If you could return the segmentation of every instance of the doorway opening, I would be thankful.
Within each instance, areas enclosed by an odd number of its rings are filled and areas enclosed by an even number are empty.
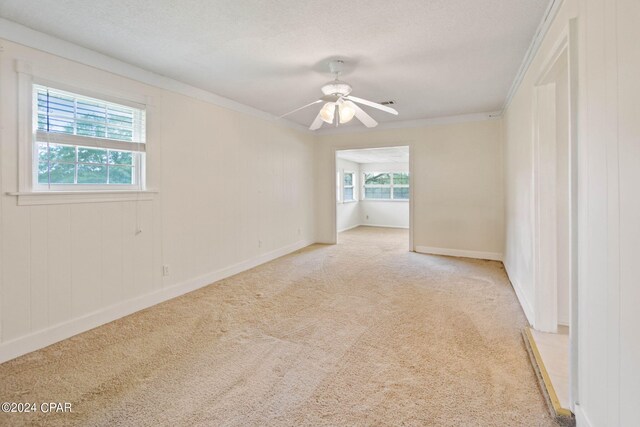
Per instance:
[[[577,366],[576,353],[571,350],[577,348],[576,228],[576,204],[575,92],[573,88],[575,68],[575,55],[569,44],[569,28],[547,61],[534,88],[534,106],[533,110],[534,126],[533,175],[534,260],[533,264],[535,295],[533,328],[527,330],[527,336],[554,412],[559,417],[570,417],[577,397]]]
[[[406,231],[409,247],[411,251],[410,227],[411,223],[411,200],[412,188],[410,176],[410,146],[398,146],[341,150],[336,150],[335,158],[336,230],[336,242],[340,243],[345,233],[355,234],[358,228],[366,227],[369,234],[377,230],[381,233],[393,229]]]

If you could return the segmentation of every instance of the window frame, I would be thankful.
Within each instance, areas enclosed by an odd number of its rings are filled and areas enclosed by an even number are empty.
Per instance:
[[[62,85],[48,83],[44,84],[37,79],[33,79],[31,85],[31,112],[32,126],[31,149],[31,188],[32,192],[117,191],[145,191],[146,132],[146,106],[125,101],[108,99],[109,97],[76,89],[70,90]],[[114,139],[43,131],[38,129],[38,91],[43,89],[50,89],[68,94],[74,98],[74,104],[80,99],[85,98],[89,101],[98,101],[107,107],[110,105],[129,108],[135,113],[142,115],[139,119],[142,123],[141,135],[136,136],[141,142],[131,142]],[[108,156],[109,150],[130,152],[132,156],[131,172],[133,182],[129,184],[89,183],[39,183],[39,148],[40,144],[53,145],[62,145],[75,148],[75,160],[71,162],[59,162],[74,166],[74,181],[77,181],[79,166],[84,165],[103,165],[107,170],[107,177],[110,167]],[[81,148],[105,150],[107,158],[105,163],[80,162],[78,156]],[[77,118],[73,117],[74,127]]]
[[[404,198],[394,198],[394,188],[406,188],[410,189],[410,176],[409,171],[400,171],[396,170],[388,171],[374,171],[362,171],[362,201],[376,201],[399,202],[409,202],[412,197]],[[390,194],[390,198],[366,198],[366,188],[389,188]],[[366,174],[389,174],[389,184],[366,184]],[[394,174],[406,174],[409,178],[409,184],[394,184]]]
[[[72,183],[39,183],[39,174],[38,145],[47,143],[34,139],[32,150],[33,155],[32,164],[32,188],[33,192],[44,192],[55,193],[59,192],[104,191],[145,191],[144,182],[145,160],[144,152],[138,152],[127,150],[113,150],[109,148],[97,146],[95,147],[89,147],[82,145],[63,144],[56,142],[49,145],[62,145],[75,148],[75,161],[71,162],[56,162],[54,163],[74,165],[75,180],[77,181],[78,170],[78,166],[86,165],[95,166],[103,166],[107,168],[107,176],[109,176],[109,170],[113,167],[130,167],[132,170],[133,183],[129,184],[113,183]],[[85,148],[106,150],[108,158],[110,151],[124,151],[131,152],[132,156],[132,164],[111,164],[107,158],[107,163],[83,162],[78,160],[78,151]]]
[[[15,70],[17,74],[18,138],[17,184],[15,191],[7,191],[7,195],[16,196],[18,205],[38,205],[143,200],[153,200],[158,191],[148,187],[149,182],[155,182],[156,178],[149,174],[150,161],[156,162],[150,152],[156,152],[151,142],[150,134],[156,134],[155,129],[151,124],[156,114],[148,112],[155,110],[153,98],[135,90],[126,92],[122,90],[104,86],[97,81],[90,83],[83,81],[81,86],[75,79],[67,78],[61,73],[48,74],[41,68],[36,75],[30,63],[23,60],[15,60]],[[116,184],[102,185],[101,189],[95,184],[73,184],[71,188],[44,189],[36,185],[38,180],[34,178],[34,148],[36,144],[34,134],[33,111],[33,98],[34,84],[45,86],[108,102],[144,110],[146,114],[146,122],[145,131],[146,137],[144,162],[140,165],[139,184],[132,186],[125,184],[126,188]],[[122,141],[126,144],[132,143]]]
[[[410,201],[410,176],[408,171],[395,171],[391,173],[391,182],[392,188],[391,192],[392,200],[397,201]],[[405,188],[409,190],[409,194],[407,198],[395,198],[395,188]],[[406,174],[409,184],[395,184],[395,180],[394,175],[398,174]]]
[[[341,188],[342,198],[342,203],[352,203],[358,201],[356,191],[357,186],[356,185],[356,178],[357,174],[353,171],[348,171],[344,170],[342,174]],[[345,192],[343,191],[348,188],[352,188],[352,198],[347,200],[344,196]],[[347,174],[351,175],[352,182],[351,185],[345,185],[345,177]]]

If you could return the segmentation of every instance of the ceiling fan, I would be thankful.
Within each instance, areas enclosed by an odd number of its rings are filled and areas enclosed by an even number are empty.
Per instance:
[[[344,62],[340,60],[334,60],[329,63],[330,72],[335,75],[335,79],[321,87],[324,96],[317,100],[287,113],[278,118],[282,118],[313,105],[324,102],[325,103],[314,120],[309,129],[316,130],[320,128],[324,122],[337,126],[348,122],[352,120],[354,116],[359,120],[367,127],[371,128],[377,126],[378,123],[356,104],[360,104],[381,110],[391,114],[398,115],[396,110],[387,106],[350,95],[352,88],[348,83],[339,80],[338,78],[343,69]]]

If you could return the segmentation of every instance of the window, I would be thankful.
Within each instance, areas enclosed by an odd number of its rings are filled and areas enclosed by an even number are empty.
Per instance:
[[[343,181],[343,200],[346,202],[351,201],[355,201],[354,192],[354,184],[355,174],[352,172],[344,172]]]
[[[388,173],[366,172],[364,175],[364,199],[391,199],[391,175]]]
[[[33,160],[33,189],[38,190],[144,189],[145,133],[145,110],[39,85],[33,85],[33,127],[34,131]]]
[[[409,174],[405,172],[399,173],[392,173],[392,195],[393,199],[405,200],[409,200]]]
[[[406,172],[364,172],[364,199],[375,200],[409,200],[409,174]]]

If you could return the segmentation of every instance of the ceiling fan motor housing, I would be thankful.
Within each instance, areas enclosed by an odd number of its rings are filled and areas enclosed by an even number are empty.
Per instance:
[[[324,85],[321,89],[324,95],[335,95],[346,96],[351,93],[352,89],[351,85],[345,82],[339,80],[335,80]]]

